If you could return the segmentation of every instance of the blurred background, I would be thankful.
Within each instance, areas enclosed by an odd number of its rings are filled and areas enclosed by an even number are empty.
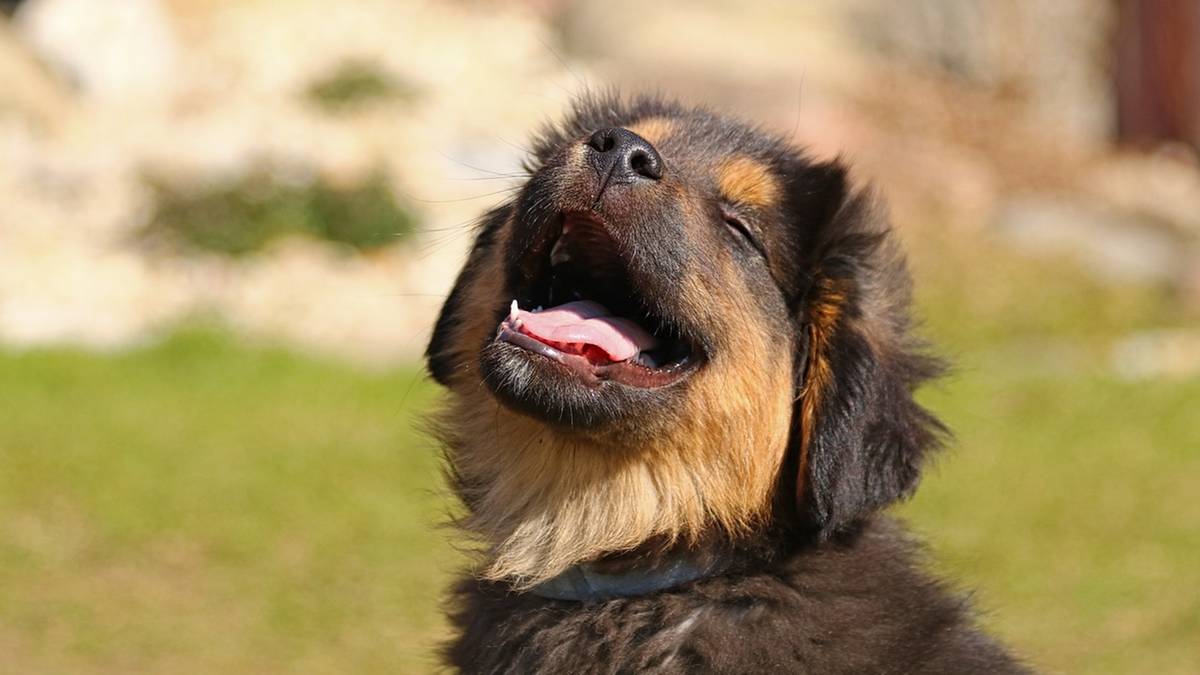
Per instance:
[[[1200,673],[1200,4],[1187,0],[977,0],[780,2],[580,0],[402,2],[389,0],[0,0],[0,673],[263,673],[432,672],[445,630],[438,599],[463,560],[437,525],[453,507],[441,489],[436,448],[418,425],[439,394],[419,368],[431,322],[471,240],[471,220],[518,185],[528,135],[589,86],[660,91],[757,121],[825,158],[840,154],[885,194],[913,262],[922,330],[957,366],[922,396],[958,433],[953,449],[928,474],[915,500],[898,509],[930,543],[932,564],[974,591],[986,624],[1043,670],[1067,673]]]

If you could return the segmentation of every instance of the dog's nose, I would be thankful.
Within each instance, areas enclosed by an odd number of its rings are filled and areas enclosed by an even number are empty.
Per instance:
[[[606,174],[611,170],[613,178],[624,179],[630,181],[640,179],[658,180],[662,177],[664,163],[660,155],[650,142],[633,132],[624,128],[615,127],[598,130],[589,139],[586,144],[592,160],[601,171]]]

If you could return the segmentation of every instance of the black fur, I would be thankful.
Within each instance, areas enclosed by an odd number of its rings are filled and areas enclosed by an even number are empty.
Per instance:
[[[432,332],[426,351],[426,361],[428,370],[433,379],[444,386],[449,386],[451,374],[473,355],[454,352],[453,334],[458,324],[463,296],[470,284],[476,282],[478,260],[494,243],[496,231],[508,216],[510,207],[500,207],[485,215],[481,220],[471,254],[457,278],[452,290],[446,299]]]
[[[466,580],[456,590],[454,621],[462,635],[445,653],[450,664],[466,673],[616,674],[621,673],[808,673],[825,675],[886,673],[905,674],[1020,673],[1029,672],[988,637],[973,628],[968,603],[920,571],[920,550],[888,519],[879,518],[859,529],[841,534],[818,546],[802,547],[782,559],[767,563],[749,556],[738,571],[658,594],[586,604],[548,600],[527,594],[512,594],[504,585]]]
[[[820,402],[812,432],[804,490],[809,514],[827,535],[911,494],[915,490],[924,458],[939,447],[946,428],[913,399],[914,388],[942,372],[942,367],[909,332],[910,279],[906,266],[880,209],[867,195],[847,196],[827,222],[809,229],[800,250],[809,283],[800,306],[821,302],[818,288],[836,288],[843,297],[836,323],[829,327],[825,354],[808,354],[811,345],[804,345],[805,364],[816,358],[826,358],[833,378],[826,392],[817,392]]]

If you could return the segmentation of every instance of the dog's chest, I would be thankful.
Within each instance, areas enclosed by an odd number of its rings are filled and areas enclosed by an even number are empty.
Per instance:
[[[545,602],[525,604],[504,616],[487,611],[467,620],[461,638],[452,651],[456,662],[465,672],[594,673],[628,673],[783,672],[787,670],[765,647],[773,641],[768,635],[780,635],[783,627],[770,620],[766,607],[713,604],[681,593],[663,593],[651,598],[624,599],[593,603]]]
[[[445,653],[450,663],[466,673],[865,673],[888,672],[921,673],[1028,672],[974,626],[964,602],[900,559],[842,552],[832,561],[822,555],[797,557],[791,572],[709,578],[668,591],[598,602],[557,601],[508,591],[503,585],[466,581],[458,588],[458,611],[453,616],[460,635]]]

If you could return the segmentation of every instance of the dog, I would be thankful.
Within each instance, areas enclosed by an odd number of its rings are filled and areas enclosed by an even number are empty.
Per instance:
[[[737,120],[656,97],[625,97],[610,93],[583,96],[565,122],[537,134],[520,192],[481,218],[473,247],[437,319],[426,355],[429,373],[450,392],[434,423],[445,446],[448,479],[465,508],[459,525],[478,545],[479,563],[452,591],[449,614],[457,635],[444,651],[446,665],[467,673],[1025,673],[1028,667],[976,626],[968,602],[922,570],[921,548],[882,509],[914,492],[925,460],[944,443],[944,426],[912,398],[915,387],[939,374],[942,365],[909,330],[910,279],[879,199],[869,188],[855,187],[841,161],[815,161],[785,141]]]

